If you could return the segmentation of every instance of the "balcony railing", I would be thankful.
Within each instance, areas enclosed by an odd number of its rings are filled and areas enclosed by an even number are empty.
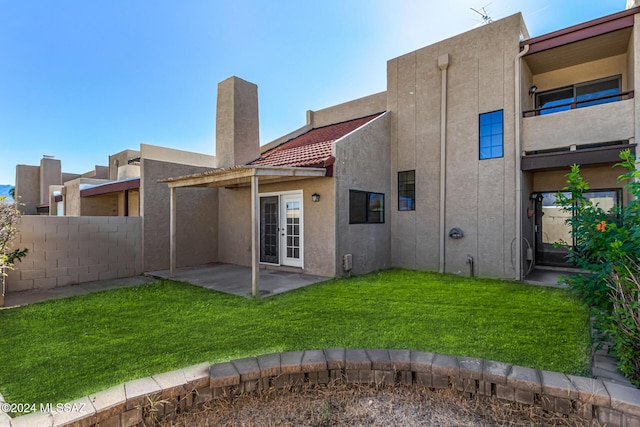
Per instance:
[[[634,91],[633,91],[622,92],[610,95],[561,104],[531,110],[523,111],[523,117],[530,117],[542,115],[548,111],[547,114],[551,114],[552,110],[569,107],[568,109],[572,109],[581,108],[592,105],[598,105],[610,102],[615,102],[628,99],[634,99]],[[565,109],[556,112],[565,111],[567,110]],[[589,104],[591,105],[584,105]]]

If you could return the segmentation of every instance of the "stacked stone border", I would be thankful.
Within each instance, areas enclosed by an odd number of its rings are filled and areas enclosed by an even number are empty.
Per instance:
[[[612,382],[523,367],[489,360],[409,350],[361,349],[330,348],[330,349],[276,353],[213,364],[205,363],[128,382],[68,403],[70,410],[31,413],[14,418],[0,412],[0,427],[45,426],[136,426],[151,417],[168,419],[210,400],[234,394],[249,393],[270,388],[294,388],[305,384],[320,385],[335,381],[351,383],[392,386],[421,386],[433,389],[453,388],[467,396],[491,396],[528,405],[539,404],[547,411],[568,415],[577,415],[589,423],[596,420],[602,424],[624,427],[640,426],[640,390]]]

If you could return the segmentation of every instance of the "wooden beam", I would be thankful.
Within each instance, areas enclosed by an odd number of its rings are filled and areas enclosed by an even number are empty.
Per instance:
[[[295,168],[279,167],[247,167],[199,176],[194,176],[181,178],[174,180],[166,181],[170,188],[203,186],[210,187],[225,187],[247,185],[251,185],[251,177],[255,176],[259,176],[263,179],[301,179],[327,176],[325,168],[307,168],[299,167]]]

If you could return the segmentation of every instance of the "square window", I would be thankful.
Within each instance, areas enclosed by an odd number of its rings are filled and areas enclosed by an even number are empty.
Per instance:
[[[415,170],[406,171],[398,172],[398,211],[404,211],[415,210]]]
[[[481,114],[480,113],[479,124],[479,146],[480,160],[503,157],[504,130],[503,123],[503,110],[499,110],[497,111]]]
[[[354,190],[349,190],[349,224],[372,223],[384,223],[384,195],[385,194]]]

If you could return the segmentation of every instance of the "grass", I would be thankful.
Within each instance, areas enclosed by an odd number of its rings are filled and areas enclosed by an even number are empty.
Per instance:
[[[125,381],[207,361],[214,362],[273,352],[332,347],[370,348],[406,348],[490,359],[531,367],[580,375],[587,374],[589,359],[588,310],[565,290],[535,287],[509,282],[400,270],[388,270],[354,278],[334,280],[265,299],[255,300],[223,294],[181,283],[167,281],[53,301],[0,311],[0,391],[8,402],[64,402]]]

